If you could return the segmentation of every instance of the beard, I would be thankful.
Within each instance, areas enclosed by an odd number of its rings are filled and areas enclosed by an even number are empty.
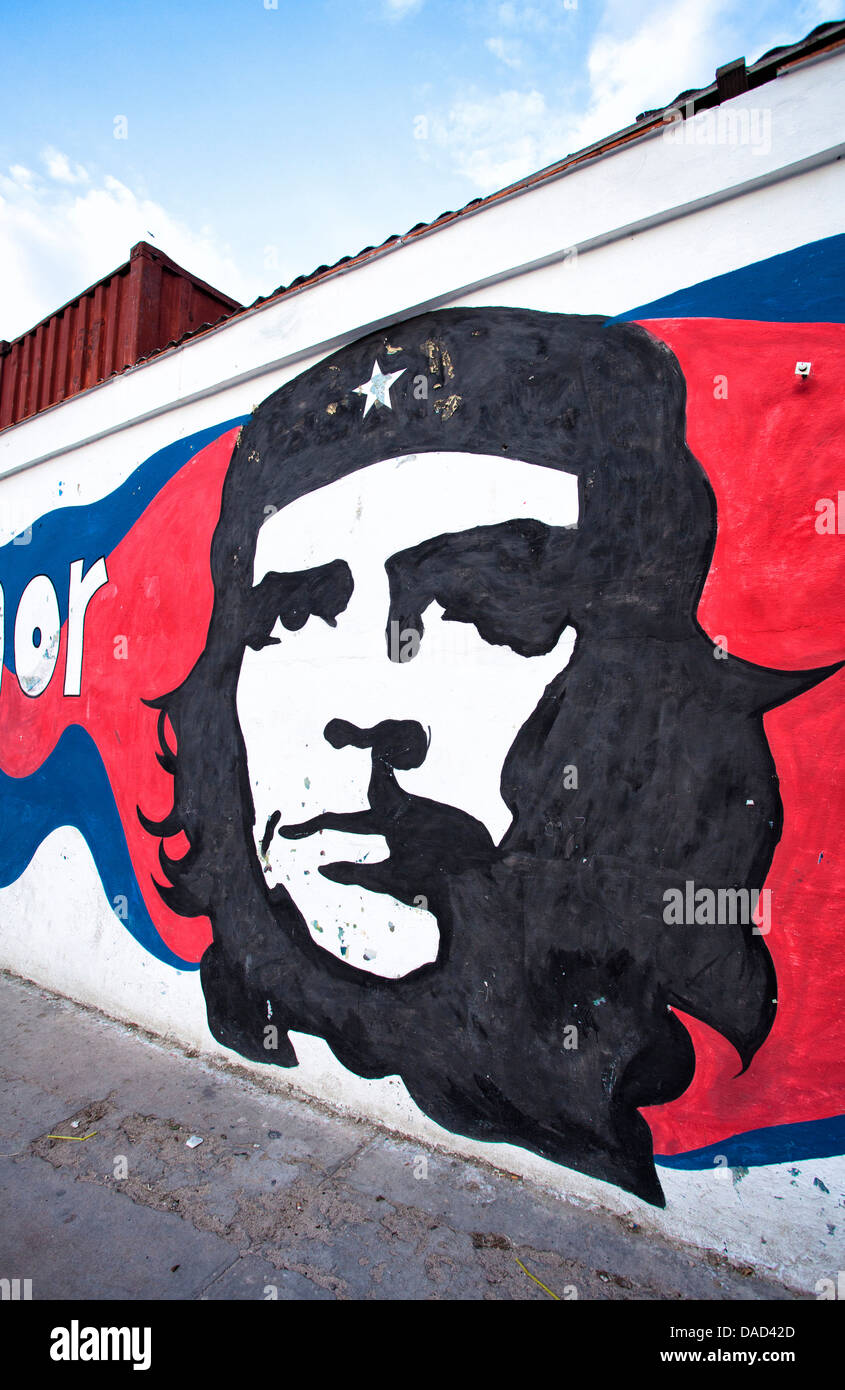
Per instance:
[[[437,960],[393,981],[358,970],[317,945],[285,888],[260,885],[273,925],[256,934],[253,921],[248,951],[242,933],[215,919],[217,942],[203,958],[202,975],[211,1030],[224,1044],[265,1063],[298,1064],[287,1031],[314,1033],[324,1038],[341,1064],[362,1077],[399,1075],[419,1108],[443,1127],[478,1140],[521,1145],[552,1161],[611,1181],[660,1206],[664,1200],[653,1162],[651,1134],[637,1107],[673,1099],[690,1083],[695,1063],[688,1035],[666,1006],[653,959],[653,923],[629,927],[628,944],[620,949],[618,904],[607,901],[592,872],[558,859],[498,849],[481,823],[459,810],[410,795],[397,786],[391,768],[376,767],[368,811],[330,813],[276,831],[293,840],[327,829],[384,836],[390,857],[376,864],[333,863],[320,868],[326,878],[411,902],[422,892],[441,932]],[[275,1052],[262,1045],[269,1004],[281,1041]]]

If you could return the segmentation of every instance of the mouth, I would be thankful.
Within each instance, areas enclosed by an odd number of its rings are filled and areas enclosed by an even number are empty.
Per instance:
[[[369,810],[345,813],[324,812],[317,816],[303,822],[276,827],[276,833],[286,839],[302,839],[324,830],[345,831],[350,833],[380,835],[386,836],[386,829],[374,811]]]
[[[339,861],[318,865],[318,872],[325,879],[344,886],[356,886],[373,892],[386,893],[409,905],[413,905],[414,899],[420,892],[418,876],[414,871],[410,875],[415,881],[411,884],[407,870],[402,869],[400,856],[394,857],[393,850],[399,848],[394,835],[389,837],[384,820],[371,810],[343,813],[325,812],[304,822],[277,827],[276,833],[286,840],[302,840],[324,831],[374,836],[388,843],[389,855],[373,862]]]
[[[489,867],[499,853],[486,827],[462,810],[439,803],[404,794],[384,811],[324,812],[303,822],[278,826],[275,833],[287,840],[301,840],[323,831],[343,832],[381,837],[388,844],[389,856],[371,863],[341,861],[319,866],[321,877],[345,886],[354,885],[374,892],[387,893],[411,906],[422,895],[428,898],[434,885],[446,874],[462,872],[472,867]]]

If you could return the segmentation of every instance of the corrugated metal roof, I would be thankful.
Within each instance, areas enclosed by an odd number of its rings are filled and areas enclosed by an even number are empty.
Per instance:
[[[714,82],[703,88],[682,90],[667,106],[641,113],[631,125],[485,197],[475,198],[456,211],[445,211],[430,222],[419,222],[403,235],[392,234],[383,241],[302,275],[244,307],[198,280],[145,242],[133,248],[131,261],[10,345],[0,343],[0,429],[113,374],[175,348],[228,320],[359,265],[438,230],[462,218],[557,177],[575,167],[634,142],[664,125],[669,112],[686,119],[775,80],[782,72],[845,45],[845,20],[820,24],[796,44],[773,48],[749,67],[743,57],[717,69]],[[150,256],[194,286],[197,295],[183,302],[185,287],[168,292],[162,275],[159,292],[169,307],[160,306],[156,320],[155,292],[146,291],[143,320],[146,325],[156,322],[156,331],[147,328],[147,341],[137,334],[134,357],[131,335],[126,336],[119,290],[90,311],[90,327],[56,328],[56,322],[130,270],[136,256]],[[7,387],[6,366],[9,352],[31,340],[28,359],[24,357],[16,387]],[[8,400],[27,404],[22,413],[8,415]],[[94,367],[87,364],[97,356],[99,375],[92,375]],[[45,330],[39,359],[38,335]]]
[[[0,428],[7,427],[81,391],[165,348],[170,343],[219,321],[243,306],[216,290],[143,241],[132,248],[130,260],[10,343],[0,343]]]

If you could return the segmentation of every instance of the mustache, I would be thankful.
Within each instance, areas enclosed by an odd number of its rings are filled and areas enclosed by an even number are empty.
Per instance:
[[[401,792],[400,797],[391,796],[389,805],[350,812],[325,812],[299,823],[276,826],[275,833],[288,840],[300,840],[325,830],[381,836],[388,844],[389,858],[371,864],[342,861],[320,866],[320,874],[331,881],[388,893],[410,904],[436,876],[463,871],[470,867],[489,867],[500,854],[487,828],[472,816],[458,808],[403,792],[394,784],[394,792]]]
[[[344,813],[324,812],[303,822],[276,826],[276,833],[287,839],[302,839],[324,830],[333,830],[352,833],[380,835],[384,834],[380,818],[371,808],[360,811]]]

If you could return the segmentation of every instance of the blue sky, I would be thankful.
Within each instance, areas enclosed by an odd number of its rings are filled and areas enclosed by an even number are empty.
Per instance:
[[[0,13],[0,338],[12,338],[126,259],[133,242],[147,239],[202,277],[245,302],[317,267],[462,205],[628,124],[641,110],[666,104],[683,88],[707,84],[718,65],[744,55],[749,63],[777,44],[794,42],[845,7],[841,0],[582,0],[276,0],[151,0],[41,0]]]

